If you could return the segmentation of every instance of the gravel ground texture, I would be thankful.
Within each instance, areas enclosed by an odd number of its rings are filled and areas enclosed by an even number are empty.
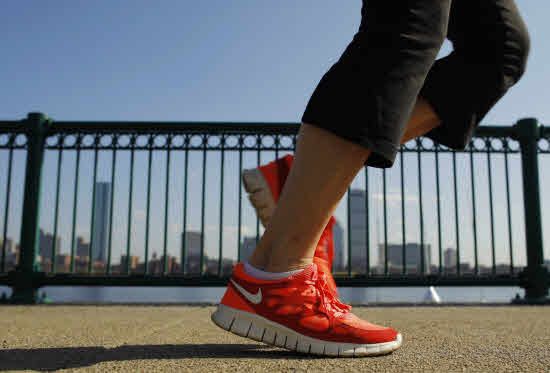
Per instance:
[[[550,307],[509,306],[481,307],[357,307],[353,311],[370,321],[393,326],[402,332],[404,339],[403,347],[389,356],[364,358],[326,358],[312,357],[274,348],[233,335],[218,328],[209,320],[214,307],[206,306],[6,306],[0,307],[0,371],[49,371],[172,372],[263,371],[329,371],[372,372],[437,371],[550,372]]]

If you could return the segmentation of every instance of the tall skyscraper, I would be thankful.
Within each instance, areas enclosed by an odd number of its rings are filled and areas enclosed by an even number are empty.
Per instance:
[[[101,261],[105,261],[108,242],[108,231],[110,215],[110,207],[111,185],[109,182],[97,182],[95,186],[95,198],[93,214],[92,250],[92,256],[93,260]]]
[[[53,248],[54,240],[53,234],[49,233],[45,233],[41,228],[39,234],[39,243],[38,256],[39,254],[43,262],[52,260],[52,252]],[[58,255],[60,251],[61,247],[61,242],[60,237],[56,237],[55,244],[55,254],[53,255]]]
[[[408,273],[421,273],[422,262],[421,260],[423,252],[424,255],[424,273],[430,272],[431,260],[431,245],[427,244],[421,245],[417,243],[409,243],[405,245],[405,266]],[[387,249],[388,271],[399,272],[402,270],[403,262],[403,246],[400,244],[388,244]],[[378,245],[379,255],[379,266],[382,270],[384,269],[385,253],[385,247],[382,243]]]
[[[344,271],[346,267],[346,259],[343,234],[344,234],[343,228],[337,219],[333,227],[334,254],[333,271]]]
[[[351,189],[350,192],[350,225],[349,230],[351,245],[350,251],[351,255],[352,271],[362,273],[366,273],[367,243],[366,238],[367,220],[365,204],[367,196],[364,190]]]
[[[182,250],[185,249],[184,265],[183,270],[185,273],[196,274],[200,273],[200,262],[201,248],[202,236],[200,232],[192,231],[187,231],[182,234]],[[206,260],[206,254],[205,256],[205,262]],[[183,246],[185,242],[185,247]]]
[[[450,270],[456,271],[456,266],[457,262],[456,259],[456,255],[457,251],[453,248],[449,248],[444,251],[444,265],[445,269]]]

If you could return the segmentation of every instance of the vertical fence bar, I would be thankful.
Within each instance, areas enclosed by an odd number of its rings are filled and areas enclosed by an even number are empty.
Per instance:
[[[543,264],[544,257],[543,250],[543,243],[539,176],[538,159],[538,141],[541,135],[537,119],[530,118],[521,120],[515,125],[516,133],[521,149],[524,203],[525,214],[525,226],[527,253],[527,267],[522,274],[522,286],[525,290],[525,297],[522,301],[526,303],[550,303],[548,295],[548,271]]]
[[[115,134],[112,139],[113,148],[112,153],[111,176],[110,178],[111,186],[109,214],[110,214],[109,219],[108,244],[107,266],[106,271],[107,274],[111,274],[112,248],[112,233],[114,210],[114,202],[115,184],[116,166],[117,154],[116,147],[118,143],[118,138]]]
[[[400,178],[401,186],[400,184],[401,190],[401,211],[402,227],[401,231],[402,237],[402,274],[406,274],[407,271],[406,266],[406,229],[405,206],[405,187],[404,180],[405,182],[404,171],[404,152],[402,144],[400,155]]]
[[[221,151],[220,158],[221,156],[220,167],[220,198],[219,221],[219,241],[218,264],[218,276],[222,275],[223,235],[223,216],[224,194],[224,184],[225,150],[224,151],[225,143],[225,137],[223,133],[220,136]]]
[[[58,225],[59,205],[60,183],[61,177],[62,157],[63,153],[63,149],[61,147],[58,152],[57,166],[56,177],[56,190],[55,199],[54,218],[54,222],[53,239],[51,251],[51,272],[54,273],[56,272],[56,259],[57,239]],[[63,137],[59,137],[59,141],[63,141]]]
[[[422,174],[421,151],[422,143],[421,138],[417,138],[417,152],[418,174],[419,201],[419,211],[420,233],[420,239],[421,271],[422,275],[426,273],[425,268],[425,259],[424,236],[424,226],[423,211],[423,207],[422,178]]]
[[[243,139],[242,135],[239,135],[238,143],[239,147],[238,152],[239,157],[238,160],[238,178],[239,182],[238,191],[238,231],[237,236],[238,240],[237,245],[237,261],[240,262],[241,260],[241,235],[242,213],[242,179],[241,174],[242,170],[243,144]]]
[[[165,195],[164,218],[164,226],[163,249],[163,259],[164,257],[163,266],[163,274],[168,274],[168,255],[167,251],[168,231],[169,200],[169,188],[170,174],[171,152],[171,145],[172,139],[171,135],[168,135],[167,138],[166,171],[165,176],[166,180],[165,187]]]
[[[257,167],[259,168],[261,164],[261,136],[259,133],[256,138],[257,146]],[[256,214],[256,245],[258,244],[260,236],[259,233],[259,227],[260,223],[259,216],[260,215]]]
[[[473,142],[470,142],[469,148],[470,168],[470,172],[472,199],[472,218],[473,226],[474,260],[474,272],[477,276],[479,273],[478,249],[477,228],[477,214],[476,207],[475,178],[474,165],[473,146]],[[459,265],[459,263],[456,264]]]
[[[206,172],[207,154],[206,149],[207,139],[207,135],[203,135],[203,150],[202,169],[201,202],[201,242],[200,261],[200,265],[199,272],[201,276],[203,274],[205,255],[204,251],[205,249],[205,239],[204,235],[205,227],[205,204],[206,180]]]
[[[369,212],[369,183],[368,166],[364,166],[365,174],[365,224],[366,230],[365,228],[366,252],[366,259],[367,275],[371,274],[370,273],[370,235]]]
[[[88,273],[91,273],[93,269],[94,242],[95,220],[96,208],[95,204],[96,198],[97,171],[98,163],[98,156],[97,139],[94,139],[95,146],[94,153],[93,179],[92,196],[91,222],[90,235],[90,242],[88,254]]]
[[[456,248],[456,255],[457,275],[460,275],[460,241],[459,222],[458,199],[457,173],[456,166],[456,151],[452,150],[453,174],[454,198],[455,222],[455,226]]]
[[[384,231],[384,258],[385,256],[384,265],[384,274],[387,275],[388,273],[388,240],[387,217],[387,187],[386,168],[382,169],[383,178],[383,209]]]
[[[136,139],[133,134],[130,139],[130,159],[129,182],[128,204],[127,229],[127,234],[126,257],[126,274],[130,274],[131,268],[131,257],[130,259],[131,250],[132,236],[131,238],[132,230],[132,221],[133,199],[133,187],[135,152],[135,143]]]
[[[441,207],[440,188],[439,155],[439,144],[435,144],[435,162],[436,184],[436,192],[437,214],[438,238],[438,242],[439,261],[438,263],[439,273],[441,276],[443,263],[442,262],[442,243],[441,220]]]
[[[75,260],[76,230],[77,208],[78,200],[79,184],[80,162],[80,158],[81,152],[80,147],[81,143],[81,139],[79,135],[76,135],[75,144],[76,149],[75,170],[75,181],[73,193],[73,207],[72,216],[71,239],[71,247],[70,268],[70,272],[73,273],[75,272]]]
[[[6,272],[6,267],[5,263],[6,257],[7,235],[9,219],[8,218],[10,209],[11,187],[12,170],[13,156],[13,148],[15,140],[15,135],[11,135],[8,141],[9,147],[8,160],[7,179],[5,199],[5,206],[3,228],[3,233],[1,265],[1,272]]]
[[[35,303],[37,299],[37,289],[39,285],[36,281],[36,254],[39,242],[39,212],[41,188],[41,177],[44,154],[45,142],[49,126],[49,121],[43,113],[29,113],[24,123],[27,131],[27,159],[26,166],[22,221],[20,243],[20,259],[17,269],[11,300],[15,303]]]
[[[146,225],[145,234],[144,273],[148,275],[149,269],[149,246],[150,224],[150,209],[152,180],[151,176],[152,172],[152,149],[153,135],[149,135],[148,144],[149,149],[148,152],[147,182],[146,201]]]
[[[495,244],[494,221],[493,193],[492,180],[492,166],[490,150],[491,146],[491,140],[487,138],[486,143],[486,151],[488,174],[489,202],[490,214],[490,228],[491,238],[492,260],[492,275],[496,275],[496,253]]]
[[[351,225],[351,191],[350,187],[348,187],[347,194],[347,200],[346,198],[347,206],[347,249],[348,253],[347,260],[347,268],[348,276],[351,277],[352,270],[351,266],[352,262],[352,252]]]
[[[188,181],[189,161],[188,163],[189,156],[189,152],[188,148],[189,144],[189,137],[185,135],[184,145],[185,143],[185,159],[184,172],[185,170],[184,179],[183,204],[183,220],[182,247],[181,258],[180,260],[182,268],[181,269],[182,274],[185,274],[186,270],[186,264],[187,242],[187,210],[188,188]]]
[[[275,134],[274,136],[275,154],[275,159],[278,159],[279,157],[279,141],[280,141],[279,137],[280,136]]]
[[[509,147],[508,140],[505,140],[504,147],[505,178],[506,192],[507,211],[508,231],[509,248],[510,266],[510,274],[514,274],[513,242],[512,231],[511,203],[510,202],[510,191],[509,168],[508,158],[509,152]]]

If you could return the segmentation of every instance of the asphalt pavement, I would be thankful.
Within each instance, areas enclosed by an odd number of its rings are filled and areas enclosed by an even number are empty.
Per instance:
[[[116,372],[180,372],[184,371],[203,372],[233,371],[240,372],[269,371],[331,371],[384,372],[425,371],[452,372],[458,371],[527,372],[550,372],[550,307],[509,306],[483,307],[354,307],[356,314],[373,322],[390,325],[401,331],[404,337],[403,348],[388,356],[364,358],[318,358],[285,351],[239,337],[217,328],[209,319],[214,307],[206,306],[49,306],[0,306],[0,371],[50,371],[54,370]]]

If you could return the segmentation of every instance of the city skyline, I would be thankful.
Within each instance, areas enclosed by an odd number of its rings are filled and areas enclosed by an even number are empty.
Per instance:
[[[183,273],[193,275],[201,273],[199,264],[201,253],[200,246],[201,236],[200,232],[185,231],[186,248],[184,260],[185,266]],[[182,273],[181,260],[181,255],[166,255],[166,272],[164,268],[165,258],[160,251],[153,250],[147,264],[147,273]],[[76,272],[103,272],[107,270],[105,260],[94,260],[89,267],[88,253],[89,243],[79,236],[77,240],[77,247],[82,247],[81,252],[76,253],[74,259]],[[133,273],[144,273],[145,259],[137,255],[130,255],[130,263],[127,268],[126,254],[122,254],[119,259],[111,258],[111,272],[123,273],[128,269]],[[420,255],[421,245],[417,243],[407,243],[405,247],[406,257],[405,272],[411,274],[421,273]],[[403,245],[388,242],[387,246],[388,254],[388,274],[401,274],[403,268],[402,255]],[[42,232],[42,237],[37,255],[37,262],[45,272],[52,271],[50,253],[51,243],[53,236],[47,232]],[[346,258],[349,254],[335,240],[335,259],[333,263],[333,271],[338,272],[348,271]],[[448,248],[443,251],[444,255],[441,271],[448,274],[457,273],[456,260],[456,249]],[[19,253],[18,245],[13,246],[13,240],[8,238],[6,248],[6,266],[8,270],[14,269]],[[386,249],[384,243],[380,243],[376,246],[379,253],[377,264],[371,262],[369,273],[374,274],[384,274],[386,269],[383,259],[383,253]],[[255,248],[256,236],[244,236],[242,241],[241,248],[241,259],[246,260]],[[203,264],[202,273],[208,273],[217,274],[219,264],[219,257],[212,257],[205,254],[203,258]],[[70,268],[70,254],[56,253],[56,272],[68,272]],[[432,263],[431,247],[427,244],[422,251],[426,255],[424,263],[425,273],[434,273],[439,271],[438,265]],[[231,268],[238,260],[234,257],[221,257],[223,274],[229,273]],[[475,269],[472,262],[460,261],[460,273],[473,273]],[[509,263],[497,262],[495,268],[498,273],[509,273],[510,268]],[[479,274],[487,274],[492,273],[492,265],[478,265]],[[366,274],[366,267],[352,265],[351,273],[360,274]],[[550,260],[545,260],[545,265],[550,269]],[[518,271],[522,267],[515,266],[513,271]],[[40,252],[46,253],[46,257],[41,257]],[[4,242],[0,240],[0,248]],[[343,262],[337,258],[344,258]]]
[[[380,261],[380,250],[375,249],[384,241],[384,229],[390,230],[391,226],[384,227],[381,222],[380,211],[376,209],[376,204],[380,202],[380,194],[374,192],[369,195],[369,206],[366,205],[367,190],[352,188],[349,195],[350,205],[350,237],[353,271],[364,272],[366,268],[366,225],[368,220],[369,227],[370,261],[371,266]],[[109,182],[100,181],[96,185],[96,194],[94,209],[93,229],[96,249],[90,250],[90,235],[80,231],[75,241],[76,254],[81,257],[91,251],[94,261],[104,261],[108,243],[107,236],[109,225],[110,211],[109,207],[111,186]],[[188,255],[199,255],[201,242],[204,241],[205,249],[205,256],[216,257],[220,247],[218,227],[207,223],[204,228],[204,237],[190,235],[188,239]],[[347,267],[347,255],[348,235],[344,228],[347,227],[347,217],[342,218],[342,210],[336,212],[337,222],[335,228],[335,247],[345,249],[338,252],[335,261],[337,268]],[[242,259],[248,257],[255,245],[256,235],[248,237],[247,234],[256,231],[250,222],[256,220],[253,211],[248,205],[249,213],[243,216],[243,226],[241,226],[241,243],[235,246],[241,248]],[[52,233],[44,233],[47,227],[42,227],[39,239],[40,243],[38,255],[47,263],[52,251],[53,240]],[[230,248],[231,242],[227,240],[227,231],[234,236],[238,233],[236,229],[224,225],[221,245],[226,258],[236,258],[238,250]],[[404,240],[400,232],[388,235],[388,245],[403,246],[397,242],[411,243],[417,241],[410,234],[410,223],[408,235]],[[63,229],[59,229],[56,244],[56,254],[72,250],[72,244],[61,245],[63,240],[67,243],[67,228],[63,239]],[[114,238],[112,259],[122,255],[127,240],[118,238],[119,246],[115,245],[118,239]],[[427,259],[431,262],[440,262],[437,242],[424,242],[429,247],[434,248],[434,252]],[[139,250],[140,246],[133,238],[131,251],[133,255],[143,257]],[[144,232],[144,225],[138,227],[139,219],[134,219],[131,232]],[[403,207],[399,199],[395,200],[395,193],[389,191],[385,197],[391,203],[398,202]],[[444,251],[449,249],[448,243],[442,243],[441,255],[447,255],[441,261],[448,261],[448,254]],[[168,254],[178,257],[178,251],[168,244]],[[460,262],[473,264],[474,258],[461,256]],[[113,235],[128,230],[115,226],[113,222]],[[153,249],[149,251],[150,257],[156,246],[162,250],[162,246],[149,243]],[[152,220],[150,230],[154,232],[154,227],[158,220]],[[166,240],[173,242],[173,234],[169,232]],[[340,203],[339,208],[347,204],[346,196]],[[472,251],[470,247],[463,247],[462,252]],[[369,207],[369,219],[366,218],[366,207]],[[172,226],[172,232],[178,232],[177,226]],[[258,226],[258,234],[263,233],[263,228]],[[485,264],[490,265],[493,260],[485,260]],[[417,201],[412,197],[406,204]],[[494,262],[507,263],[497,258]],[[233,252],[233,255],[227,255],[225,251]],[[523,264],[516,260],[513,265]],[[478,260],[481,266],[484,260]],[[243,205],[243,212],[247,207]],[[120,216],[120,212],[113,217]],[[390,211],[387,216],[392,216]],[[487,246],[485,252],[489,251]]]

